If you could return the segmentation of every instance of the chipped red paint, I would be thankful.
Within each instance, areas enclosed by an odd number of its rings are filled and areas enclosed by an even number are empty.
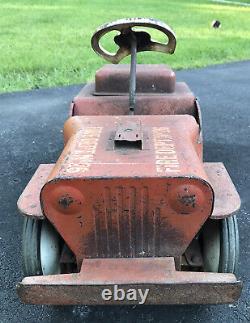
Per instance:
[[[189,114],[195,117],[200,124],[198,109],[195,96],[184,82],[176,82],[175,74],[171,68],[163,65],[137,65],[137,83],[136,106],[135,115],[174,115]],[[128,108],[128,91],[129,70],[128,65],[121,65],[117,66],[111,65],[106,65],[96,72],[95,83],[87,84],[74,99],[70,107],[70,116],[97,115],[127,115],[129,111]]]
[[[214,192],[215,200],[213,212],[210,218],[215,219],[221,219],[235,214],[241,206],[240,198],[223,163],[204,163],[204,168]],[[41,164],[28,184],[20,197],[18,201],[18,207],[20,212],[25,216],[30,216],[37,219],[45,219],[41,209],[40,198],[40,192],[55,164]],[[36,206],[34,209],[34,203]]]
[[[44,214],[54,225],[78,259],[79,264],[83,258],[181,256],[203,224],[213,211],[213,192],[198,153],[199,127],[192,116],[92,116],[88,117],[72,117],[65,123],[65,148],[41,193],[41,198]],[[121,131],[120,124],[127,126],[129,130],[138,129],[128,138],[123,138],[124,145],[116,146],[115,142]],[[127,140],[135,139],[141,130],[144,134],[140,135],[142,147],[127,146]],[[130,126],[134,122],[135,128]]]
[[[127,65],[113,66],[107,65],[96,72],[95,83],[86,84],[70,105],[69,117],[64,126],[64,148],[56,164],[40,165],[33,177],[18,200],[18,207],[22,214],[41,220],[46,219],[50,221],[65,242],[61,261],[68,269],[69,274],[27,277],[18,285],[18,293],[23,302],[38,304],[118,304],[114,302],[105,302],[100,296],[103,289],[119,283],[126,290],[132,287],[151,289],[145,304],[179,304],[230,303],[239,298],[242,285],[233,274],[209,273],[204,272],[202,249],[197,238],[203,225],[209,218],[218,219],[233,215],[240,208],[240,198],[223,164],[219,163],[203,163],[202,121],[199,103],[185,82],[176,82],[175,74],[170,67],[162,65],[137,65],[135,115],[129,115],[129,83],[130,71]],[[166,44],[154,42],[148,33],[133,31],[138,51],[154,50],[172,54],[175,50],[176,38],[170,27],[156,20],[140,18],[131,18],[107,24],[97,30],[92,39],[93,49],[109,61],[116,63],[129,54],[128,38],[131,33],[131,26],[151,26],[165,33],[168,39]],[[114,38],[120,49],[113,55],[103,51],[99,44],[100,38],[109,30],[120,30],[121,34]],[[124,300],[121,304],[138,304]]]
[[[230,274],[194,272],[182,272],[176,271],[173,258],[160,258],[100,259],[84,259],[80,273],[48,276],[26,277],[17,287],[18,295],[24,303],[38,304],[69,305],[95,305],[99,304],[106,305],[113,305],[117,304],[122,305],[137,305],[138,301],[129,301],[125,299],[121,301],[105,301],[102,297],[102,291],[107,288],[112,289],[115,284],[126,290],[133,288],[149,289],[145,304],[147,305],[158,304],[209,304],[232,303],[239,298],[242,286],[241,282],[237,281],[234,275]]]

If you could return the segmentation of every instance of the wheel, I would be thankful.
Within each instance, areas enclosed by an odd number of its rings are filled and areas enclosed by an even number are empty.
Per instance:
[[[236,216],[232,216],[227,218],[219,220],[208,220],[204,226],[201,233],[201,240],[203,259],[204,267],[204,271],[210,272],[231,273],[236,273],[237,269],[239,254],[239,239],[238,226]]]
[[[50,223],[46,220],[36,220],[29,217],[24,217],[23,232],[22,246],[23,256],[23,271],[25,276],[43,275],[47,275],[58,274],[61,272],[60,267],[61,243],[59,235]]]
[[[219,272],[232,273],[236,273],[237,271],[239,256],[239,237],[238,226],[236,216],[232,216],[232,217],[227,218],[222,221],[221,226],[221,239],[223,242],[221,248],[221,255],[220,259]]]

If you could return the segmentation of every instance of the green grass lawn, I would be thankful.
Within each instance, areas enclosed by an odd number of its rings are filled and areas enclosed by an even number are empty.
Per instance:
[[[170,0],[94,0],[90,1],[70,0],[19,0],[14,1],[0,0],[0,92],[4,92],[62,85],[82,83],[92,78],[96,69],[106,62],[93,52],[90,45],[90,39],[93,32],[100,24],[120,18],[137,16],[142,17],[151,17],[162,20],[170,25],[176,33],[177,39],[177,48],[174,55],[168,56],[164,54],[151,52],[138,54],[138,63],[167,63],[176,69],[192,67],[200,67],[208,65],[248,59],[250,58],[250,7],[222,4],[204,0]],[[221,20],[222,26],[219,30],[211,28],[211,22],[215,19]],[[106,38],[104,43],[107,47],[112,48],[111,38]],[[163,41],[165,39],[155,33],[155,37]],[[124,59],[125,64],[130,60]]]

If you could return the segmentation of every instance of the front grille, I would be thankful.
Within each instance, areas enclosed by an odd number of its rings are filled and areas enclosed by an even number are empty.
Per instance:
[[[158,256],[160,245],[160,207],[153,210],[149,210],[149,191],[148,187],[141,187],[141,188],[130,186],[132,187],[117,187],[115,188],[105,187],[102,197],[93,205],[94,235],[95,253],[95,257],[139,257]]]

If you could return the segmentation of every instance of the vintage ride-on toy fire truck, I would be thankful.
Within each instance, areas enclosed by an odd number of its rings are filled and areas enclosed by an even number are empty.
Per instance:
[[[41,164],[18,200],[18,208],[24,216],[23,246],[24,278],[16,287],[22,302],[37,304],[138,304],[137,292],[144,294],[143,304],[231,303],[240,297],[242,284],[235,275],[238,260],[239,244],[238,228],[235,214],[240,206],[240,198],[223,164],[203,162],[202,152],[203,148],[201,114],[198,101],[185,83],[176,81],[172,69],[164,65],[136,65],[136,52],[155,51],[172,54],[175,50],[176,40],[174,33],[165,23],[151,19],[136,18],[119,20],[100,27],[91,38],[94,51],[112,63],[117,64],[126,56],[131,55],[131,65],[107,65],[96,72],[95,83],[87,84],[74,99],[70,108],[70,117],[64,125],[64,149],[56,164]],[[119,49],[114,55],[106,51],[100,46],[100,38],[110,31],[118,31],[114,39]],[[168,40],[166,44],[153,41],[145,26],[163,32]]]

